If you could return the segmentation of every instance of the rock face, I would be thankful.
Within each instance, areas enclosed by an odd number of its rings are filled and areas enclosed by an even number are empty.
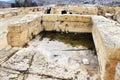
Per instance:
[[[8,28],[8,24],[14,23],[15,21],[19,21],[21,17],[23,17],[27,14],[31,13],[32,12],[37,12],[41,10],[41,8],[39,7],[36,7],[32,8],[10,8],[0,9],[0,50],[6,47],[7,46],[8,46],[7,38]]]
[[[58,15],[54,14],[53,16],[53,14],[47,15],[49,14],[43,15],[42,15],[39,13],[32,13],[34,14],[29,14],[24,16],[23,18],[18,21],[15,22],[10,25],[9,24],[8,31],[8,44],[12,46],[16,46],[20,47],[25,45],[31,38],[32,40],[32,36],[36,35],[43,30],[50,31],[56,31],[73,32],[91,32],[91,25],[92,27],[91,17],[87,16],[73,15],[65,14],[67,15]]]
[[[12,8],[0,9],[0,20],[2,18],[6,18],[16,16],[21,14],[24,15],[22,14],[27,14],[31,12],[36,12],[41,11],[41,8],[39,7],[32,7],[28,8]]]
[[[8,24],[10,24],[15,21],[19,20],[20,18],[24,16],[25,15],[18,15],[20,16],[16,16],[9,18],[4,18],[0,19],[0,50],[6,47],[7,46],[8,46],[7,38],[8,28]],[[3,29],[3,27],[4,27],[4,28]]]
[[[12,79],[17,80],[23,80],[24,78],[23,74],[20,74],[20,72],[6,69],[2,68],[0,68],[0,79],[3,80],[10,80],[10,79],[14,80]]]
[[[120,59],[120,42],[118,41],[120,37],[120,31],[119,33],[120,29],[120,24],[119,24],[114,21],[107,19],[103,17],[99,17],[95,16],[93,18],[92,16],[93,22],[93,29],[92,31],[93,37],[95,44],[98,56],[98,59],[101,67],[100,67],[102,75],[101,73],[101,75],[102,79],[107,80],[109,79],[114,80],[115,76],[115,69]],[[109,36],[113,35],[112,36],[112,37]]]
[[[10,57],[16,53],[19,49],[17,48],[11,48],[10,46],[6,48],[5,49],[0,51],[0,64],[2,64],[4,62]]]
[[[41,18],[39,15],[41,14],[39,13],[32,13],[34,14],[29,14],[24,16],[23,18],[18,21],[15,22],[10,25],[9,24],[8,31],[9,29],[8,34],[8,44],[11,44],[11,46],[20,46],[18,47],[23,46],[30,40],[28,39],[30,39],[35,35],[36,35],[42,30],[40,22]]]
[[[82,5],[78,6],[71,7],[73,6],[68,7],[68,11],[72,13],[86,14],[93,15],[97,15],[98,14],[98,10],[97,6],[91,5],[86,6]]]

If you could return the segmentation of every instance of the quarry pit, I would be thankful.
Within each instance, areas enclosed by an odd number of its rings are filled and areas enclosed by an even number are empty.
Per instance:
[[[120,80],[120,26],[119,7],[100,6],[96,5],[78,5],[56,6],[51,5],[47,6],[38,7],[22,8],[18,8],[0,9],[0,66],[0,80]]]

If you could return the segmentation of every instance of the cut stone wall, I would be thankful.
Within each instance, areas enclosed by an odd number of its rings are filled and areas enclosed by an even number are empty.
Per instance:
[[[83,15],[87,14],[92,15],[97,15],[98,13],[98,8],[96,6],[90,5],[85,5],[87,6],[83,5],[78,5],[80,6],[72,6],[68,7],[68,11],[74,13],[85,14]]]
[[[80,33],[84,32],[85,33],[86,32],[87,33],[91,32],[92,26],[92,21],[91,23],[92,20],[90,16],[86,16],[82,15],[81,16],[73,14],[75,15],[73,15],[67,14],[69,15],[62,15],[58,16],[58,22],[59,20],[58,25],[58,29],[62,30],[60,31],[71,32],[82,32]]]
[[[115,78],[116,70],[115,72],[118,63],[120,62],[120,40],[119,42],[120,38],[120,24],[117,23],[117,22],[104,18],[106,17],[98,16],[94,16],[92,17],[93,23],[92,33],[93,35],[93,40],[94,40],[97,53],[100,66],[101,76],[102,80],[118,80],[116,79]]]
[[[0,19],[0,50],[6,47],[7,46],[8,46],[7,40],[8,26],[10,24],[14,22],[15,21],[19,21],[17,20],[22,19],[20,18],[26,15],[20,15],[16,16],[7,18],[4,18]]]
[[[32,36],[36,35],[43,30],[50,31],[56,31],[73,32],[87,32],[87,33],[91,32],[92,24],[91,17],[89,16],[72,15],[58,15],[48,14],[50,15],[46,14],[40,15],[40,13],[33,13],[35,14],[30,14],[26,15],[21,19],[13,23],[8,26],[8,44],[12,46],[22,47],[23,46],[31,39],[32,39]]]
[[[75,14],[88,15],[101,15],[106,17],[117,21],[120,22],[119,17],[120,7],[113,7],[109,6],[95,5],[67,5],[63,7],[61,6],[62,7],[56,6],[48,6],[44,8],[44,10],[45,12],[43,13],[47,14],[63,14],[62,12],[66,11],[65,12],[64,14]],[[49,13],[46,12],[49,10],[50,10]]]
[[[8,33],[7,38],[8,36],[7,40],[8,38],[8,44],[12,46],[16,46],[21,47],[25,45],[30,39],[32,39],[33,36],[36,35],[41,31],[42,31],[42,28],[40,23],[41,19],[40,13],[32,13],[34,14],[30,14],[26,15],[19,20],[15,22],[14,22],[8,26]]]

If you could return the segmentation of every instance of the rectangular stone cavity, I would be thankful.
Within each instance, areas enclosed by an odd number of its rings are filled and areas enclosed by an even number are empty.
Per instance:
[[[91,18],[90,16],[80,15],[70,15],[68,14],[64,15],[60,15],[52,14],[42,15],[39,13],[32,13],[27,15],[26,15],[19,20],[16,21],[9,25],[8,30],[8,43],[13,46],[24,46],[32,37],[32,36],[36,35],[44,29],[44,30],[49,31],[56,31],[73,32],[91,32],[92,24]]]

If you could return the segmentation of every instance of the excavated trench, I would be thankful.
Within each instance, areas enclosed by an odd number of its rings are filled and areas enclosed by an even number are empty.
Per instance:
[[[55,64],[60,67],[65,68],[65,71],[57,71],[57,69],[52,69],[50,70],[51,74],[47,73],[44,73],[44,75],[42,75],[43,79],[45,77],[54,79],[61,80],[95,80],[100,80],[99,67],[98,59],[97,56],[94,43],[92,38],[92,34],[90,33],[66,33],[62,32],[48,31],[44,31],[40,33],[38,35],[31,40],[28,44],[29,46],[33,46],[38,49],[41,50],[48,59],[48,65],[50,61],[51,62]],[[69,69],[76,71],[74,73],[76,74],[71,78],[69,73],[67,77],[66,75],[59,76],[60,73],[65,74],[63,73],[69,72]],[[38,73],[42,71],[38,71],[40,70],[36,71],[37,75],[41,76],[41,75]],[[53,72],[51,71],[53,71],[57,72],[58,74],[59,75],[52,74]],[[33,61],[34,63],[34,58]],[[45,50],[47,51],[44,51]],[[45,52],[47,53],[44,53]],[[42,63],[41,64],[42,66]],[[69,68],[70,67],[72,68]],[[34,70],[33,71],[34,73]]]
[[[99,65],[97,56],[94,43],[93,40],[92,34],[88,32],[89,33],[74,33],[68,32],[70,33],[51,31],[42,31],[36,36],[32,32],[31,37],[32,35],[32,40],[30,41],[22,48],[8,59],[3,63],[1,65],[3,68],[19,72],[21,73],[16,73],[14,74],[22,75],[23,79],[26,80],[100,80]],[[48,14],[50,14],[51,9],[49,9],[45,12]],[[5,75],[7,79],[8,77],[8,72],[5,72]],[[67,12],[63,10],[61,13],[62,14],[66,14]],[[41,23],[43,26],[43,22],[41,19]],[[65,26],[69,26],[71,25],[65,24]],[[0,73],[1,74],[3,74],[4,70]],[[20,78],[19,77],[19,76],[16,78],[15,76],[15,79]],[[12,72],[9,74],[13,74],[13,72]]]
[[[63,32],[49,31],[44,31],[39,34],[41,37],[40,41],[41,40],[44,38],[49,38],[51,42],[52,41],[56,40],[64,43],[67,44],[74,46],[79,46],[80,45],[85,47],[91,50],[95,50],[95,46],[92,38],[92,34],[90,33],[67,33]]]
[[[21,26],[15,26],[17,25],[13,24],[8,31],[9,31],[9,36],[7,36],[9,44],[13,47],[18,46],[23,48],[17,48],[15,49],[10,47],[4,49],[0,51],[0,53],[2,53],[0,57],[0,79],[3,80],[100,80],[100,75],[102,80],[103,79],[110,79],[114,78],[115,71],[116,65],[118,62],[113,58],[118,58],[116,53],[111,51],[114,50],[117,52],[118,46],[116,50],[110,46],[114,44],[119,45],[117,41],[119,32],[116,32],[119,26],[114,22],[108,20],[101,16],[92,16],[92,18],[87,16],[77,15],[75,14],[82,14],[82,12],[75,12],[73,7],[73,11],[61,9],[57,12],[56,13],[57,9],[56,8],[54,12],[52,7],[48,8],[44,11],[45,15],[39,16],[37,13],[35,17],[34,14],[29,15],[24,18],[19,22],[25,21],[26,21],[25,30],[20,27],[24,25],[24,22],[22,23],[18,23],[19,21],[16,23],[20,25]],[[83,10],[83,13],[92,14],[103,14],[100,9],[97,13],[96,8],[94,8],[89,10],[89,7],[87,12]],[[111,45],[105,44],[108,45],[106,46],[111,48],[111,50],[106,50],[107,48],[103,49],[105,43],[109,43],[109,41],[111,41]],[[106,37],[106,36],[110,36],[111,32],[116,35],[113,35],[114,39]],[[112,52],[114,57],[109,56],[108,52],[109,53],[110,53]],[[56,32],[51,30],[62,31],[64,31],[62,32]],[[107,63],[106,56],[107,54],[107,59],[111,59]],[[81,32],[79,33],[68,33],[69,32]],[[100,64],[100,68],[101,74],[99,71],[99,62]],[[115,30],[113,26],[117,26]],[[102,41],[106,41],[103,45]],[[99,24],[104,24],[100,27]],[[82,33],[84,32],[91,32],[89,33]],[[45,29],[47,31],[41,31]],[[17,30],[21,33],[16,32]],[[109,72],[111,69],[112,73]],[[35,27],[35,24],[39,24],[37,25]],[[39,36],[37,34],[40,32]],[[94,43],[93,41],[92,37],[93,39],[94,37]],[[65,30],[67,33],[64,33]],[[54,13],[54,15],[52,14],[50,13]],[[21,46],[25,45],[25,47]],[[99,61],[98,63],[98,59],[99,57]],[[111,77],[107,76],[111,75]],[[115,65],[112,64],[115,63]],[[64,14],[66,15],[61,15]],[[74,15],[69,15],[72,14]],[[50,31],[52,32],[47,32]],[[29,33],[29,38],[28,36]],[[33,38],[32,40],[30,39]],[[115,40],[116,42],[113,41]],[[95,41],[95,46],[94,44]],[[95,48],[96,45],[96,50]],[[97,56],[98,53],[98,58]],[[110,66],[105,66],[108,65]]]
[[[6,78],[11,78],[10,75],[13,75],[12,79],[16,79],[14,80],[21,78],[20,80],[22,80],[22,78],[25,80],[100,80],[99,65],[97,56],[94,43],[92,38],[92,34],[90,33],[69,33],[50,31],[42,31],[36,36],[34,36],[32,40],[28,42],[27,46],[24,47],[19,50],[0,65],[5,69],[1,70],[0,71],[0,75],[4,74],[4,77],[2,77],[3,79]],[[18,72],[13,72],[11,71],[16,71]],[[18,75],[17,77],[15,76]]]

